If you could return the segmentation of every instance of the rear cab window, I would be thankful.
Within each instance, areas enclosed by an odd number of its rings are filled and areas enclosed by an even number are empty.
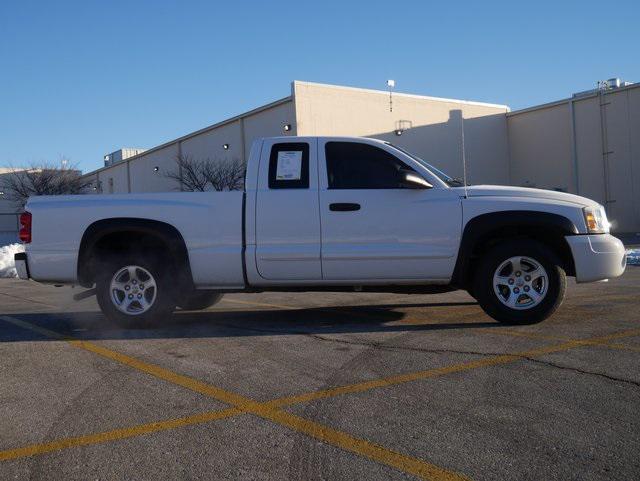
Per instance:
[[[282,143],[274,144],[271,149],[269,164],[268,181],[269,189],[309,189],[309,143],[300,142],[298,143]]]

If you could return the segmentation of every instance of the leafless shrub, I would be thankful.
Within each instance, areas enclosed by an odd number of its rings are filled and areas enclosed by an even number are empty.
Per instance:
[[[243,188],[246,166],[240,159],[233,159],[231,160],[208,162],[206,172],[207,180],[216,191],[235,190],[240,190]]]
[[[164,175],[168,178],[177,181],[181,187],[181,190],[194,192],[207,190],[208,179],[206,173],[207,168],[205,160],[194,159],[190,156],[177,155],[176,160],[177,170],[169,171]]]
[[[171,171],[164,175],[169,178],[178,182],[184,191],[206,191],[210,189],[221,191],[240,190],[243,188],[246,165],[240,159],[222,160],[200,159],[195,159],[191,156],[178,155],[176,159],[177,170]]]
[[[46,163],[38,165],[32,165],[26,169],[10,168],[9,172],[2,176],[2,187],[8,198],[23,208],[30,196],[53,195],[83,194],[91,183],[89,179],[82,179],[80,170],[70,167],[61,167]]]

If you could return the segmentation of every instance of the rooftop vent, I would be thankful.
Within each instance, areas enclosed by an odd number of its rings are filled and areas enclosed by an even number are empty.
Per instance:
[[[104,161],[105,167],[113,165],[126,159],[143,153],[147,149],[135,148],[122,148],[118,150],[104,156]]]
[[[597,88],[579,92],[572,95],[574,98],[579,97],[591,95],[600,91],[605,91],[612,90],[631,85],[633,85],[633,82],[624,81],[619,78],[610,78],[610,79],[597,82]]]

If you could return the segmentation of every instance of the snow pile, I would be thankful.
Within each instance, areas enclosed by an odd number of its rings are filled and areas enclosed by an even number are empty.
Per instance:
[[[0,278],[10,278],[17,277],[17,273],[15,267],[14,258],[14,254],[20,252],[24,252],[24,246],[18,243],[0,247]]]
[[[630,265],[640,265],[640,248],[635,248],[637,249],[629,249],[626,251],[627,257],[627,264]]]

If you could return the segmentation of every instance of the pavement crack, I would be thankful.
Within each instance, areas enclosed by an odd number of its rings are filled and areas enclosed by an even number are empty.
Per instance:
[[[316,339],[328,342],[333,342],[354,345],[376,349],[390,351],[407,351],[440,354],[463,354],[485,356],[496,356],[505,355],[503,353],[472,351],[448,349],[436,348],[426,348],[407,346],[400,346],[361,340],[355,341],[343,339],[328,337],[317,334],[305,333],[306,335]]]
[[[569,366],[565,366],[548,361],[527,356],[517,356],[524,360],[554,368],[576,372],[577,373],[599,377],[615,382],[630,384],[636,387],[640,387],[640,382],[622,378],[615,377],[601,372],[591,371],[581,369]]]
[[[448,349],[426,348],[390,345],[378,342],[359,340],[349,340],[332,337],[301,331],[288,331],[288,333],[301,335],[325,342],[330,342],[365,347],[371,349],[389,351],[402,351],[417,352],[439,354],[452,354],[486,356],[485,357],[509,355],[516,357],[524,361],[540,364],[559,369],[567,370],[582,374],[600,377],[615,382],[629,384],[640,388],[640,382],[613,376],[599,372],[585,370],[568,366],[565,366],[533,357],[515,353],[503,353]],[[252,327],[228,326],[236,329],[278,334],[283,332],[277,330],[263,329]]]
[[[290,334],[294,334],[301,335],[325,342],[331,342],[343,344],[359,346],[373,349],[389,351],[407,351],[440,354],[462,354],[484,356],[496,356],[509,355],[506,353],[471,351],[448,349],[425,348],[405,346],[400,346],[390,345],[378,342],[359,340],[356,341],[326,336],[303,331],[290,330],[285,333]],[[269,329],[231,325],[226,325],[226,327],[242,330],[260,332],[265,333],[282,334],[282,331]]]

